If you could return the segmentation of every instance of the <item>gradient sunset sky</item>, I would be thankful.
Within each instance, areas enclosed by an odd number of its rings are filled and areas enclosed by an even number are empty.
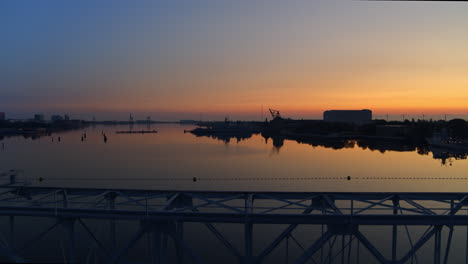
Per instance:
[[[198,119],[201,113],[205,119],[219,119],[227,115],[234,119],[260,119],[260,106],[280,109],[284,116],[299,118],[317,118],[326,109],[371,109],[378,114],[419,114],[468,113],[468,2],[426,2],[327,0],[235,0],[130,0],[87,0],[73,1],[1,0],[0,5],[0,109],[13,118],[27,117],[37,112],[69,114],[78,118],[127,119],[129,112],[142,119],[149,115],[159,120]]]

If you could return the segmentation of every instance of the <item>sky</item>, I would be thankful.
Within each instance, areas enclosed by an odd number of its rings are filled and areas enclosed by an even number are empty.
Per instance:
[[[88,0],[72,1],[50,0],[1,0],[0,8],[0,110],[12,118],[30,117],[35,113],[66,114],[79,118],[116,119],[126,120],[130,114],[142,119],[149,115],[154,119],[165,120],[194,119],[223,119],[225,115],[233,119],[259,120],[271,108],[280,110],[283,116],[298,118],[318,118],[327,109],[371,109],[377,114],[468,114],[468,2],[429,2],[330,0],[236,0]]]

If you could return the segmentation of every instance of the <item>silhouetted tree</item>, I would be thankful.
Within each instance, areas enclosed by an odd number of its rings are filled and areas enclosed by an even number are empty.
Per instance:
[[[468,137],[468,125],[466,121],[462,119],[452,119],[454,120],[450,120],[447,125],[449,130],[450,135],[453,137],[460,138],[464,138]]]

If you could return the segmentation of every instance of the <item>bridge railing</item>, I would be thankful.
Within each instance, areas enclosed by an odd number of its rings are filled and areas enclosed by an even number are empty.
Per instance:
[[[295,255],[289,252],[283,256],[290,263],[329,263],[332,259],[359,263],[366,251],[372,260],[381,263],[409,263],[418,259],[428,259],[426,244],[430,243],[434,246],[430,251],[431,261],[448,263],[455,229],[468,227],[468,193],[365,193],[301,192],[214,192],[190,191],[60,188],[7,185],[0,187],[0,216],[9,217],[8,224],[11,241],[0,246],[0,254],[9,260],[19,262],[28,259],[27,249],[60,227],[63,234],[62,245],[67,261],[79,259],[76,249],[76,236],[78,228],[99,253],[94,257],[99,261],[105,260],[112,263],[119,263],[131,259],[128,252],[146,236],[150,237],[152,249],[149,263],[172,263],[171,257],[180,262],[186,260],[198,263],[209,263],[198,248],[184,231],[184,227],[195,224],[203,227],[207,235],[212,237],[230,253],[226,255],[239,263],[270,263],[271,257],[279,252],[280,246],[284,245],[288,249],[296,244]],[[45,226],[44,230],[21,245],[14,241],[17,219],[48,219],[53,221],[50,226]],[[261,227],[276,230],[277,236],[256,248],[255,230]],[[225,224],[237,225],[243,230],[241,243],[231,241],[219,227]],[[123,243],[116,243],[120,224],[131,222],[138,226],[134,234],[128,236]],[[110,242],[106,244],[93,226],[94,221],[107,223],[109,229],[106,236]],[[370,242],[375,234],[364,231],[369,227],[381,229],[386,241]],[[172,243],[174,254],[168,254],[168,238]],[[388,241],[391,246],[382,246]],[[341,245],[337,245],[336,241],[341,241]]]

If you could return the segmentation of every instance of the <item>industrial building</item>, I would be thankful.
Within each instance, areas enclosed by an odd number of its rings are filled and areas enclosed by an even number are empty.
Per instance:
[[[45,118],[43,114],[35,114],[34,117],[34,121],[39,122],[44,122],[45,120]]]
[[[55,122],[58,121],[62,121],[65,119],[60,115],[52,115],[51,117],[51,121]]]
[[[326,111],[323,113],[323,117],[324,121],[329,122],[341,122],[346,123],[363,124],[368,123],[372,121],[372,111],[367,109],[362,109],[364,110],[330,110]]]
[[[6,114],[4,112],[0,112],[0,121],[2,121],[6,119]]]

